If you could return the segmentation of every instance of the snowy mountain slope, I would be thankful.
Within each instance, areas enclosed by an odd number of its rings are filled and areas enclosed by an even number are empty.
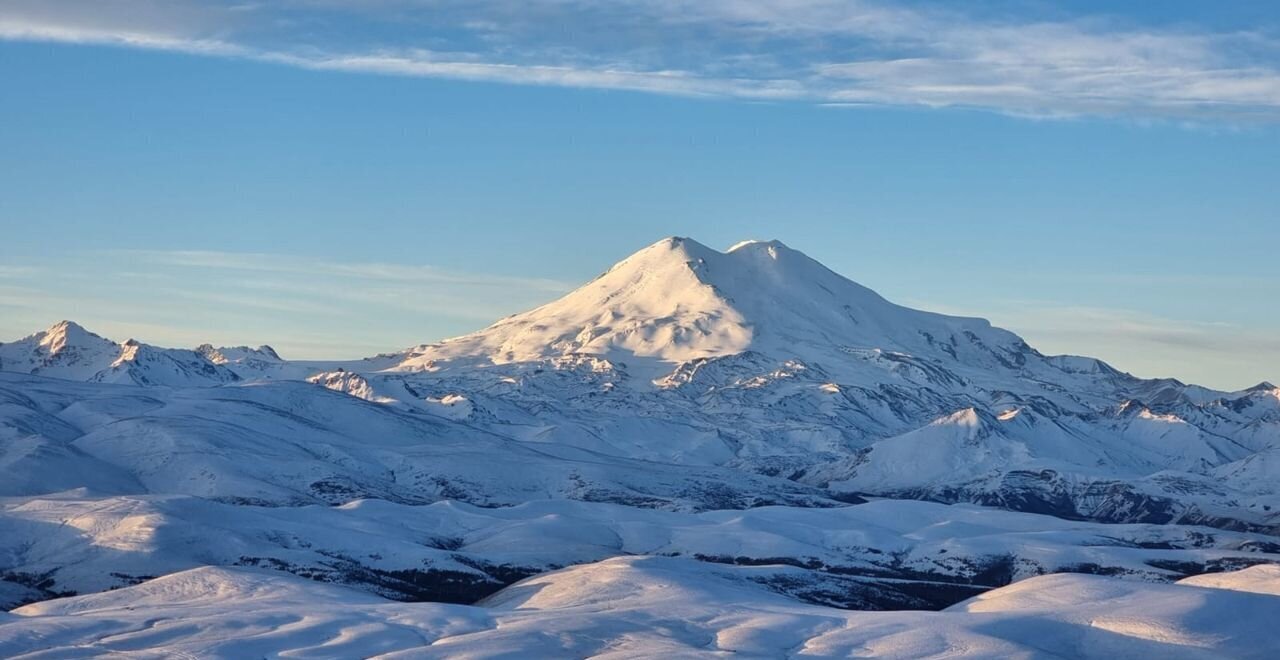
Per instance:
[[[143,578],[210,564],[259,566],[350,585],[395,599],[472,602],[520,578],[562,567],[624,555],[680,556],[720,564],[792,566],[817,602],[861,609],[937,609],[985,589],[1048,572],[1090,572],[1154,582],[1266,562],[1280,563],[1280,546],[1270,537],[1172,525],[1100,525],[970,506],[889,500],[833,509],[766,507],[743,511],[673,512],[599,503],[543,500],[506,508],[480,508],[452,501],[418,507],[368,499],[337,507],[269,507],[237,506],[184,496],[137,496],[102,498],[66,494],[41,498],[11,499],[0,504],[0,575],[16,585],[41,585],[35,599],[67,592],[83,594],[127,586]]]
[[[50,492],[83,487],[102,493],[136,492],[142,486],[127,471],[100,460],[74,447],[72,443],[81,433],[79,428],[50,414],[20,388],[0,388],[0,477],[0,496],[22,495],[39,492]]]
[[[507,588],[477,607],[434,603],[399,604],[343,588],[246,568],[199,568],[115,591],[44,602],[0,615],[0,656],[34,658],[127,653],[134,657],[470,657],[778,657],[1028,657],[1270,658],[1280,652],[1280,641],[1270,630],[1280,611],[1279,597],[1232,589],[1125,582],[1097,576],[1058,575],[1035,578],[996,590],[942,612],[850,612],[801,603],[771,590],[766,583],[788,572],[774,567],[713,567],[688,560],[650,557],[612,559],[537,576]]]
[[[165,379],[129,361],[127,368],[97,369],[114,345],[69,325],[59,332],[78,350],[51,355],[55,329],[0,348],[0,368],[73,379],[217,385],[225,372],[242,381],[305,380],[391,408],[414,419],[441,420],[522,443],[537,452],[579,452],[651,462],[731,469],[782,478],[847,499],[870,495],[964,501],[1108,522],[1185,522],[1254,530],[1280,530],[1280,498],[1269,452],[1280,449],[1280,390],[1266,383],[1236,393],[1219,392],[1169,379],[1141,380],[1091,358],[1042,355],[1013,334],[979,319],[951,317],[900,307],[776,241],[741,243],[723,254],[689,239],[669,238],[643,249],[563,298],[466,336],[352,362],[291,362],[269,349],[201,347],[193,354],[223,375],[203,376],[200,369]],[[229,496],[236,486],[225,481],[217,497]]]
[[[1222,483],[1210,476],[1280,442],[1280,421],[1273,412],[1274,389],[1264,385],[1237,393],[1217,392],[1172,380],[1142,381],[1091,358],[1041,355],[1016,336],[978,319],[950,317],[899,307],[778,242],[745,242],[722,254],[688,239],[665,239],[624,260],[592,282],[544,307],[513,316],[471,335],[411,349],[386,371],[363,373],[371,390],[416,406],[416,394],[466,398],[468,422],[512,437],[652,460],[731,467],[784,477],[840,492],[974,501],[1109,521],[1181,519],[1257,529],[1275,528],[1280,502],[1257,490],[1257,480]]]
[[[372,403],[304,382],[273,382],[210,388],[167,389],[79,383],[0,373],[0,432],[13,439],[0,456],[15,474],[3,481],[6,495],[36,495],[82,486],[108,493],[190,494],[228,502],[284,504],[343,503],[366,496],[406,502],[428,502],[449,498],[487,505],[515,504],[532,499],[557,498],[624,502],[653,507],[703,509],[791,503],[815,506],[837,505],[819,490],[793,482],[721,468],[659,464],[556,446],[522,443],[437,416]],[[71,475],[93,475],[79,481]]]
[[[157,348],[131,339],[119,345],[90,332],[70,321],[61,321],[46,330],[7,344],[0,344],[0,371],[12,371],[77,381],[182,387],[217,385],[240,380],[234,372],[213,362],[197,351]]]

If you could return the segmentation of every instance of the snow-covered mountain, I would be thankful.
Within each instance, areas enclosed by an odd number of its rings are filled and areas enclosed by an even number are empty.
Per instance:
[[[130,339],[118,344],[91,332],[71,321],[61,321],[48,329],[10,343],[0,343],[0,371],[11,371],[77,381],[182,387],[219,385],[240,380],[236,374],[198,351],[159,348]]]
[[[1093,358],[1043,355],[1015,335],[979,319],[953,317],[900,307],[777,241],[741,243],[722,253],[685,238],[668,238],[627,258],[576,291],[539,308],[509,317],[471,335],[351,362],[284,361],[269,347],[158,349],[130,341],[118,346],[68,322],[0,348],[0,369],[84,381],[197,386],[276,380],[303,380],[426,420],[505,438],[526,451],[585,451],[593,455],[778,477],[836,499],[881,496],[969,502],[1109,522],[1181,522],[1266,531],[1280,526],[1274,455],[1280,450],[1280,390],[1266,383],[1238,392],[1219,392],[1169,379],[1141,380]]]
[[[970,367],[988,367],[1012,361],[1027,347],[1019,338],[980,319],[951,317],[902,308],[778,242],[743,241],[723,254],[686,238],[667,238],[637,252],[581,288],[543,307],[507,318],[478,333],[414,349],[394,369],[403,370],[428,369],[443,362],[468,358],[502,364],[578,356],[633,363],[662,363],[654,368],[669,372],[665,364],[680,364],[753,352],[775,357],[830,362],[840,352],[876,351],[926,356],[941,352]]]
[[[1273,565],[1280,561],[1280,390],[1267,382],[1239,392],[1220,392],[1170,379],[1139,379],[1089,357],[1043,355],[1012,333],[979,320],[902,308],[776,241],[740,243],[724,253],[675,237],[641,250],[559,300],[461,337],[359,360],[292,362],[269,347],[162,349],[132,340],[117,344],[68,321],[0,347],[0,604],[36,603],[0,616],[0,656],[145,651],[155,655],[368,655],[399,650],[418,655],[694,655],[710,650],[756,655],[1030,654],[1270,657],[1279,651],[1264,622],[1277,615]],[[393,606],[383,599],[464,602]],[[877,609],[942,609],[946,612],[848,612]],[[1197,575],[1257,566],[1218,578]]]
[[[469,422],[511,437],[666,462],[727,466],[791,479],[839,493],[975,502],[1105,521],[1186,521],[1241,528],[1276,529],[1280,505],[1256,471],[1270,463],[1254,457],[1280,446],[1277,390],[1267,383],[1239,392],[1219,392],[1169,379],[1141,380],[1093,358],[1042,355],[1014,334],[977,319],[947,316],[900,307],[778,242],[744,242],[721,254],[689,239],[669,238],[647,247],[563,298],[466,336],[379,357],[365,375],[371,390],[415,406],[427,397],[465,397]]]

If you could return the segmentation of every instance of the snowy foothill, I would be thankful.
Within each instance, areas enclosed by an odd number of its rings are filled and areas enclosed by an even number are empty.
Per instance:
[[[858,609],[936,609],[1013,581],[1054,572],[1086,572],[1139,581],[1171,581],[1190,575],[1280,561],[1280,547],[1271,536],[1174,525],[1107,525],[973,506],[889,499],[839,508],[766,507],[693,513],[647,509],[617,504],[542,499],[512,507],[484,508],[453,501],[418,506],[363,499],[340,506],[289,507],[236,505],[183,495],[96,497],[65,493],[41,498],[11,498],[0,503],[0,557],[6,557],[6,578],[26,589],[0,605],[14,605],[70,593],[93,593],[135,584],[153,577],[205,565],[264,567],[349,586],[395,599],[473,602],[521,578],[554,569],[616,557],[647,555],[695,559],[710,565],[771,566],[787,574],[760,578],[773,590],[804,601]]]
[[[1231,574],[1214,587],[1120,581],[1099,576],[1062,574],[1032,578],[978,596],[940,612],[856,612],[804,604],[768,591],[751,578],[763,568],[712,566],[681,558],[621,557],[551,572],[521,581],[472,606],[431,603],[397,603],[348,589],[251,568],[197,568],[110,592],[42,602],[0,616],[0,655],[16,658],[57,658],[123,654],[141,658],[348,657],[418,658],[643,657],[691,657],[828,658],[835,657],[1094,658],[1273,658],[1280,650],[1273,623],[1280,617],[1280,597],[1249,591],[1251,575]]]

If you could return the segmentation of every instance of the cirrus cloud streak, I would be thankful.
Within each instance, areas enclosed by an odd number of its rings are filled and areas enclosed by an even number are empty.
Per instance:
[[[271,62],[308,69],[697,96],[857,105],[982,109],[1030,117],[1100,116],[1234,122],[1280,120],[1280,44],[1265,33],[1146,28],[1099,17],[989,19],[931,5],[828,0],[683,1],[669,0],[593,3],[565,0],[529,4],[490,0],[388,0],[373,3],[336,0],[288,0],[277,3],[230,3],[199,0],[47,3],[18,0],[0,5],[0,39],[117,46]]]

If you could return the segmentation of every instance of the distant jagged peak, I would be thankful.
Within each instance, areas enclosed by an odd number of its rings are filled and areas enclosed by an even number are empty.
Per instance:
[[[127,363],[136,361],[144,346],[135,339],[130,338],[121,344],[122,349],[118,357],[110,366],[114,368]]]
[[[284,362],[273,347],[264,344],[256,348],[247,346],[215,347],[211,344],[206,343],[195,347],[194,351],[215,364],[221,365],[244,362],[250,360],[257,360],[269,362]]]
[[[50,326],[44,333],[51,335],[79,333],[88,334],[93,334],[88,331],[82,326],[74,321],[65,319],[57,322]]]
[[[223,364],[228,361],[222,353],[210,343],[205,343],[198,346],[194,349],[196,353],[217,364]]]
[[[92,332],[72,321],[60,321],[47,329],[11,343],[0,345],[0,370],[12,371],[53,378],[86,382],[147,385],[188,386],[206,386],[224,384],[240,380],[236,374],[213,363],[198,350],[160,348],[132,338],[118,344]]]
[[[1239,412],[1247,407],[1261,406],[1255,409],[1261,413],[1267,411],[1280,411],[1280,389],[1269,382],[1265,381],[1245,390],[1233,400],[1227,401],[1228,405]]]
[[[73,380],[84,380],[114,361],[121,351],[121,346],[88,330],[74,322],[65,320],[54,324],[48,328],[7,344],[0,344],[0,370],[20,372]]]
[[[114,345],[110,340],[89,331],[75,321],[63,320],[54,324],[44,331],[31,337],[37,338],[37,344],[51,354],[55,354],[69,347],[74,347]]]

